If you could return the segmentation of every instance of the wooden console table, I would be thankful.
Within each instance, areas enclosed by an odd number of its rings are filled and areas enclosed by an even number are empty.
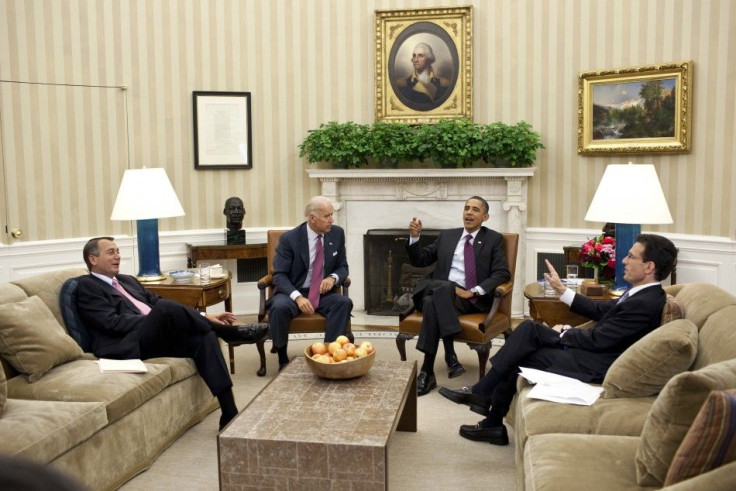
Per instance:
[[[524,290],[524,296],[528,299],[530,315],[535,321],[546,323],[550,327],[559,324],[575,326],[590,321],[587,317],[571,312],[566,304],[559,300],[559,296],[545,297],[542,285],[538,282],[527,284]],[[608,301],[617,298],[606,293],[604,296],[588,296],[592,299],[598,301]]]
[[[186,243],[187,253],[187,267],[190,268],[196,267],[198,260],[227,259],[241,259],[266,258],[267,244],[220,245],[201,245],[197,246]]]

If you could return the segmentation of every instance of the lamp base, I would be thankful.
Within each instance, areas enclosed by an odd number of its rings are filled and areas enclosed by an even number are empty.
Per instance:
[[[162,274],[158,274],[160,275],[149,275],[139,276],[141,275],[136,276],[136,279],[140,282],[152,282],[164,280],[166,276]]]
[[[620,290],[625,291],[632,286],[623,279],[624,271],[623,259],[628,255],[629,251],[636,241],[636,237],[641,233],[641,226],[638,224],[627,224],[615,223],[616,237],[616,244],[615,248],[616,260],[616,265],[615,280],[613,290]]]

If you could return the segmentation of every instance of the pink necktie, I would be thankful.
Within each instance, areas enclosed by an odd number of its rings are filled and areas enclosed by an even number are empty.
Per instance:
[[[312,270],[312,278],[311,276],[308,298],[313,307],[316,309],[319,305],[320,295],[319,288],[323,278],[324,262],[324,255],[323,246],[321,240],[322,235],[318,235],[316,241],[316,252]]]
[[[147,315],[151,312],[151,307],[147,305],[147,304],[136,299],[129,293],[126,291],[116,278],[113,278],[112,281],[113,287],[134,304],[140,311],[143,315]]]
[[[473,245],[471,244],[472,236],[473,235],[469,234],[465,237],[466,241],[464,247],[464,258],[465,280],[465,286],[466,290],[469,290],[477,285],[476,274],[476,269]],[[469,300],[473,303],[478,299],[474,297]]]

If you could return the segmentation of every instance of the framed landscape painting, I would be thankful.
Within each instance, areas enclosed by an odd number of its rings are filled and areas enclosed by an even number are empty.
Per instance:
[[[376,30],[376,119],[409,123],[431,123],[439,120],[460,117],[472,118],[472,7],[413,10],[375,11]]]
[[[692,61],[661,65],[635,67],[593,72],[579,73],[578,96],[578,154],[686,153],[690,150],[692,99]]]

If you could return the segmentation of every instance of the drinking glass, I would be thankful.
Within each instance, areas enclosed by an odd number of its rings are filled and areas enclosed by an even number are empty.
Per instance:
[[[211,267],[210,263],[199,263],[199,267],[200,283],[205,284],[210,282],[210,275]]]
[[[568,288],[573,289],[571,290],[577,291],[578,279],[578,265],[566,265],[566,274],[567,284]]]
[[[544,281],[544,296],[547,297],[553,297],[557,296],[557,292],[556,291],[551,285],[549,281],[545,278]]]

